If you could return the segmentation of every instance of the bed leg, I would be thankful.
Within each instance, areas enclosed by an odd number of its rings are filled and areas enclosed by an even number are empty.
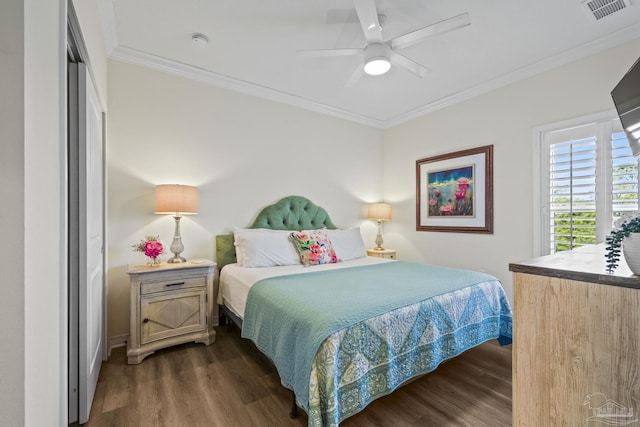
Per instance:
[[[295,419],[296,419],[299,417],[298,408],[296,402],[295,394],[292,390],[292,408],[290,414],[289,413],[290,418]]]
[[[219,326],[221,326],[221,327],[226,325],[226,331],[228,332],[232,332],[233,324],[233,322],[221,311],[220,310],[219,317]]]

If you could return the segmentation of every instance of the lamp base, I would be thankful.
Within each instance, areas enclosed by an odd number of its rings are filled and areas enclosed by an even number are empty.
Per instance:
[[[381,232],[381,222],[382,221],[378,220],[378,232],[375,241],[376,245],[374,249],[380,251],[385,249],[382,247],[383,241],[383,240]]]
[[[181,217],[177,215],[174,217],[175,221],[175,226],[174,237],[172,243],[170,247],[170,251],[175,255],[166,262],[168,263],[182,263],[186,262],[186,259],[180,256],[184,249],[180,234],[180,221]]]

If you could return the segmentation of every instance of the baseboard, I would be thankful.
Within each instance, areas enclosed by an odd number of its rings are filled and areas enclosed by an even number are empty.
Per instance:
[[[119,347],[123,347],[126,346],[128,338],[128,334],[125,334],[121,335],[108,337],[108,350],[107,357],[110,357],[112,349]]]
[[[108,337],[108,345],[107,358],[109,358],[113,349],[120,347],[125,347],[127,343],[128,338],[128,334],[119,335]],[[214,319],[213,326],[218,326],[218,318],[217,315]]]

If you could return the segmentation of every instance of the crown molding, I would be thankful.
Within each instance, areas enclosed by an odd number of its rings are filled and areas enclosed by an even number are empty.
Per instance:
[[[529,78],[546,71],[565,65],[569,63],[598,53],[636,39],[640,38],[640,23],[626,28],[594,41],[566,51],[520,68],[509,73],[473,87],[440,99],[388,120],[384,121],[384,128],[389,128],[418,118],[428,114],[478,96],[519,81]]]
[[[237,79],[197,67],[143,52],[124,46],[117,46],[108,57],[112,59],[137,65],[211,85],[257,97],[290,105],[296,107],[316,112],[380,129],[384,129],[384,122],[334,107],[315,102],[293,95],[253,83]]]

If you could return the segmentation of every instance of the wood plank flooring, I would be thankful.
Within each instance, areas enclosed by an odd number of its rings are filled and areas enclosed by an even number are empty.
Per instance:
[[[237,328],[230,332],[223,328],[217,328],[216,342],[208,347],[201,344],[185,344],[162,350],[148,357],[139,365],[127,365],[125,348],[114,349],[110,358],[102,367],[89,421],[85,426],[143,427],[150,426],[192,427],[307,426],[307,415],[300,410],[300,418],[293,420],[288,417],[291,401],[291,392],[281,386],[277,372],[249,341],[240,338]],[[437,370],[405,385],[390,395],[374,401],[363,411],[342,422],[342,427],[449,426],[512,426],[511,394],[511,346],[501,347],[492,340],[442,364]]]

